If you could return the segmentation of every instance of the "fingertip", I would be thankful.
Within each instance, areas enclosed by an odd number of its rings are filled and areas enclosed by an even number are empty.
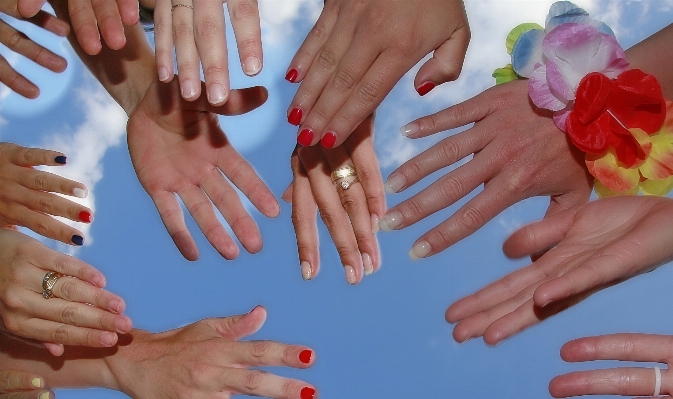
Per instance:
[[[197,247],[194,241],[191,236],[188,232],[182,232],[174,235],[173,240],[176,246],[184,258],[189,261],[195,261],[199,259],[199,252]]]
[[[64,353],[64,345],[62,344],[50,343],[44,342],[43,344],[46,349],[54,356],[59,357],[63,355]]]

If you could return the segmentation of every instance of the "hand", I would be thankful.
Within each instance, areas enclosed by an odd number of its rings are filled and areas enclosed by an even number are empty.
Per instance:
[[[253,334],[261,328],[266,318],[266,310],[262,307],[257,307],[246,315],[204,320],[182,328],[158,334],[143,333],[136,330],[133,335],[133,341],[128,347],[120,344],[118,355],[106,360],[119,389],[131,397],[148,399],[169,397],[174,398],[214,397],[229,398],[237,394],[283,399],[312,399],[317,396],[315,388],[303,382],[278,376],[258,370],[249,370],[250,367],[285,366],[296,368],[310,368],[315,360],[314,352],[306,347],[290,345],[269,341],[258,341],[236,342],[244,337]]]
[[[0,19],[0,43],[15,52],[24,56],[37,64],[54,72],[63,72],[66,68],[67,64],[66,60],[34,42],[23,33],[18,31]],[[25,16],[20,14],[22,2],[27,0],[4,0],[0,4],[0,12],[21,20],[25,20],[35,25],[59,36],[66,37],[69,32],[69,25],[48,13],[39,10],[45,0],[42,0],[32,15]],[[4,84],[21,96],[32,99],[37,98],[40,92],[39,88],[11,67],[7,60],[0,56],[0,83]]]
[[[2,321],[0,329],[17,337],[33,340],[33,344],[46,347],[57,357],[63,353],[63,345],[80,345],[94,347],[111,347],[117,343],[117,333],[125,333],[131,331],[131,321],[128,317],[121,315],[125,307],[124,301],[119,297],[102,289],[105,285],[105,277],[91,266],[75,258],[61,254],[48,248],[38,241],[16,231],[0,228],[0,317]],[[43,290],[42,283],[45,276],[51,270],[65,275],[57,280],[52,290],[53,298],[46,299],[42,296]]]
[[[131,114],[128,125],[128,142],[131,158],[140,182],[152,198],[167,229],[181,253],[188,260],[198,260],[198,250],[185,224],[180,206],[175,197],[177,193],[213,247],[225,258],[232,259],[239,255],[238,247],[217,219],[211,201],[222,214],[243,246],[252,254],[262,249],[262,240],[256,224],[246,211],[230,181],[249,198],[253,205],[268,217],[276,217],[280,211],[277,201],[252,168],[232,147],[219,125],[216,113],[224,115],[238,115],[255,109],[266,101],[267,93],[263,86],[232,91],[229,101],[223,106],[217,107],[209,105],[205,99],[187,103],[181,98],[177,80],[167,84],[154,81],[135,111]]]
[[[546,215],[551,215],[569,207],[588,201],[594,183],[585,166],[583,154],[572,145],[564,134],[555,127],[550,115],[537,112],[528,100],[527,81],[516,81],[494,87],[467,101],[435,114],[417,120],[402,128],[403,133],[414,139],[474,122],[474,126],[468,130],[449,136],[391,173],[385,185],[388,192],[399,192],[410,187],[429,175],[474,154],[472,159],[451,171],[419,193],[389,210],[380,222],[382,230],[403,229],[442,209],[452,205],[483,183],[485,188],[445,221],[419,238],[409,253],[414,260],[438,253],[473,233],[508,207],[528,197],[548,195],[552,198]]]
[[[101,35],[110,49],[118,50],[126,46],[126,38],[124,32],[124,25],[133,25],[139,22],[139,7],[138,0],[67,0],[69,18],[75,35],[83,51],[90,55],[96,55],[102,50]],[[20,2],[44,4],[45,0],[19,0]],[[50,0],[54,1],[67,1],[65,0]]]
[[[42,378],[33,373],[15,370],[2,370],[0,373],[0,399],[47,399],[43,396],[46,392],[48,398],[54,398],[53,392],[44,389],[44,382]]]
[[[473,337],[483,336],[486,343],[494,344],[573,305],[597,291],[649,271],[673,259],[673,199],[658,197],[617,196],[602,199],[574,207],[522,228],[513,234],[503,246],[506,255],[513,257],[525,256],[548,248],[552,248],[537,261],[502,278],[479,291],[456,302],[447,310],[446,319],[452,323],[458,322],[452,336],[460,342]]]
[[[295,125],[301,124],[299,138],[302,145],[314,145],[319,141],[328,149],[342,144],[361,122],[374,111],[394,86],[415,64],[432,51],[435,55],[420,68],[414,83],[419,94],[424,95],[435,85],[454,80],[459,76],[470,37],[469,27],[461,0],[326,0],[320,17],[291,62],[286,78],[290,82],[302,82],[288,110],[288,121]]]
[[[374,228],[378,226],[378,219],[385,211],[385,200],[382,181],[373,145],[373,124],[374,120],[373,115],[361,124],[349,138],[343,147],[329,150],[318,147],[298,147],[292,155],[292,167],[294,178],[291,188],[292,193],[283,196],[292,198],[292,218],[296,234],[302,275],[307,280],[314,278],[318,273],[320,265],[319,244],[316,222],[316,214],[318,210],[331,235],[344,267],[347,281],[351,284],[359,283],[365,275],[370,275],[380,267],[381,258]],[[353,166],[357,173],[359,183],[354,183],[347,190],[337,186],[332,182],[331,172],[343,166]]]
[[[225,23],[222,0],[157,0],[155,12],[155,33],[156,61],[159,79],[163,82],[170,82],[173,78],[173,47],[175,47],[182,97],[192,102],[201,95],[201,82],[199,64],[203,66],[208,101],[214,105],[224,104],[229,96],[230,86],[228,71],[228,56],[225,35]],[[227,4],[238,47],[239,56],[244,73],[249,76],[256,76],[262,70],[262,49],[260,19],[257,1],[243,0],[229,0]]]
[[[66,157],[61,153],[42,149],[26,148],[11,143],[0,143],[0,227],[15,225],[26,227],[41,235],[72,245],[83,245],[83,233],[54,219],[48,215],[64,217],[74,221],[90,223],[92,219],[92,210],[51,193],[58,193],[82,198],[86,197],[87,189],[84,185],[50,173],[36,170],[32,167],[40,165],[58,166],[65,165]]]
[[[568,362],[581,362],[597,360],[614,360],[634,362],[644,362],[667,363],[668,369],[661,370],[661,385],[659,393],[665,397],[670,398],[673,393],[673,382],[669,374],[673,363],[673,336],[639,334],[616,334],[602,336],[582,338],[568,342],[561,349],[561,358]],[[655,391],[655,371],[651,368],[624,367],[620,368],[575,372],[555,377],[549,385],[549,390],[553,397],[559,398],[564,397],[590,395],[620,395],[634,397],[651,397]]]

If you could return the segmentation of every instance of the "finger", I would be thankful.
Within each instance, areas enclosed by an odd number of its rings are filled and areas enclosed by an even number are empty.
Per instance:
[[[55,343],[74,346],[101,347],[112,347],[117,343],[118,337],[116,333],[112,332],[89,328],[79,327],[43,319],[32,318],[25,321],[22,325],[22,331],[18,334],[28,337],[47,343]]]
[[[0,392],[23,391],[30,391],[42,388],[44,386],[44,382],[42,378],[34,373],[25,371],[11,370],[2,370],[0,373]]]
[[[99,30],[106,44],[110,49],[115,50],[123,48],[126,44],[126,40],[120,14],[116,2],[109,0],[92,0],[92,4],[98,27]]]
[[[8,24],[0,21],[0,42],[6,46],[11,50],[54,72],[62,72],[66,69],[67,63],[64,58],[57,55],[45,48],[39,45],[24,34],[15,29]]]
[[[425,84],[427,88],[457,79],[460,74],[470,39],[470,32],[469,27],[465,25],[454,31],[450,38],[434,51],[433,57],[428,60],[419,70],[414,81],[414,86],[420,94],[427,93],[427,89],[419,90]],[[427,85],[428,81],[432,86]]]
[[[191,186],[183,189],[178,192],[186,207],[203,233],[214,248],[226,259],[230,260],[236,258],[239,253],[238,247],[220,223],[215,214],[212,204],[204,192],[199,187]]]
[[[29,167],[43,165],[50,166],[60,166],[66,164],[67,158],[64,153],[36,148],[29,148],[12,145],[13,147],[10,153],[9,162],[13,163],[19,166]],[[65,194],[70,194],[67,192],[62,192]]]
[[[225,37],[225,25],[223,8],[221,0],[194,0],[194,33],[198,59],[186,61],[190,64],[195,63],[198,67],[199,57],[203,68],[207,98],[212,105],[220,105],[227,101],[230,89],[227,47]],[[191,10],[186,10],[186,14]]]
[[[36,267],[43,270],[55,271],[62,274],[74,277],[80,280],[91,284],[96,287],[103,288],[106,284],[105,276],[99,271],[90,265],[74,257],[66,255],[48,248],[41,243],[35,241],[36,246],[31,247],[31,252],[30,263]],[[115,310],[120,313],[124,311],[124,305],[123,300]]]
[[[41,9],[46,2],[46,0],[19,0],[16,5],[17,5],[17,9],[20,16],[24,18],[30,18],[36,15]]]
[[[281,196],[281,200],[282,198],[285,202],[290,203],[292,202],[293,190],[293,182],[291,182],[289,186],[286,189]]]
[[[138,0],[116,0],[119,13],[123,24],[128,25],[135,25],[139,20],[139,4]]]
[[[257,396],[270,398],[283,399],[302,399],[315,397],[315,388],[301,381],[277,376],[270,373],[258,370],[233,369],[229,368],[226,373],[221,371],[215,376],[216,370],[211,371],[214,383],[213,389],[222,390],[232,390],[243,395]]]
[[[554,398],[585,395],[611,395],[636,396],[650,396],[654,393],[655,381],[655,373],[652,368],[618,368],[612,369],[584,371],[571,373],[555,377],[550,383],[549,390]],[[662,370],[662,387],[665,380],[664,376],[668,370]],[[670,392],[668,387],[660,392],[665,394]]]
[[[320,267],[319,238],[317,226],[317,213],[318,209],[311,191],[311,185],[306,171],[298,155],[296,149],[293,153],[291,161],[294,179],[292,186],[292,221],[297,241],[298,254],[303,280],[310,280],[316,277],[319,271]]]
[[[70,31],[70,26],[66,22],[61,20],[49,13],[44,11],[39,11],[35,16],[27,19],[27,21],[52,33],[62,37],[66,37]]]
[[[63,344],[47,343],[46,342],[41,344],[54,356],[61,356],[65,353],[65,348]]]
[[[283,366],[297,368],[307,368],[311,366],[315,360],[315,355],[313,351],[303,346],[292,345],[288,345],[272,341],[247,341],[232,344],[233,351],[231,351],[232,359],[233,363],[238,364],[244,367]]]
[[[669,356],[673,341],[673,337],[664,335],[623,333],[591,337],[586,337],[570,341],[561,348],[561,358],[568,362],[580,362],[598,360],[615,360],[641,362],[658,361]]]
[[[266,309],[262,306],[258,305],[246,314],[229,317],[206,319],[205,322],[218,333],[218,335],[231,341],[237,341],[245,337],[252,335],[261,329],[266,320],[267,314]]]
[[[0,83],[4,84],[11,90],[24,97],[31,99],[37,98],[40,93],[40,89],[24,77],[16,72],[2,56],[0,56]]]
[[[569,230],[573,223],[576,211],[571,209],[552,215],[541,220],[527,225],[519,229],[507,238],[503,245],[503,251],[505,255],[511,258],[519,258],[553,246],[562,240]]]
[[[54,395],[52,391],[46,391],[36,390],[34,391],[11,392],[0,394],[0,399],[45,399],[54,398]]]
[[[87,187],[83,184],[51,173],[29,169],[23,169],[18,179],[18,183],[28,189],[36,191],[59,193],[70,196],[74,196],[80,198],[85,198],[88,192]],[[92,212],[88,208],[82,207],[76,212],[77,216],[82,211]],[[73,220],[79,220],[82,218],[72,219]],[[59,214],[59,216],[69,216]],[[70,215],[75,217],[75,214]],[[52,214],[51,212],[46,212]]]
[[[98,29],[96,22],[96,17],[90,0],[68,0],[68,7],[71,25],[79,43],[86,54],[93,55],[97,54],[101,51],[102,46]]]
[[[172,9],[173,40],[175,44],[175,50],[178,69],[181,92],[182,97],[188,101],[193,101],[200,97],[201,91],[200,76],[199,72],[200,66],[196,45],[194,31],[194,10],[188,7],[192,5],[192,2],[188,0],[180,0],[180,3],[172,1],[172,5],[180,4],[185,6],[178,6]]]
[[[38,211],[34,211],[25,206],[17,205],[12,212],[15,216],[16,224],[23,226],[33,231],[38,234],[52,239],[57,240],[69,245],[82,246],[84,242],[84,233],[57,220],[52,217]]]
[[[169,234],[173,240],[176,246],[185,259],[192,261],[196,261],[199,257],[198,248],[185,224],[183,212],[174,194],[169,192],[162,191],[160,192],[152,192],[150,195]]]
[[[257,0],[230,0],[227,2],[232,25],[236,40],[241,63],[244,73],[249,76],[254,76],[260,73],[263,65],[261,28],[259,12]]]
[[[219,169],[213,169],[201,180],[201,186],[207,195],[218,209],[225,219],[238,239],[247,251],[251,253],[256,253],[262,250],[262,241],[260,232],[256,224],[243,205],[237,193],[220,173]]]
[[[226,103],[220,106],[214,106],[208,103],[207,99],[203,97],[183,105],[185,110],[194,110],[205,111],[227,116],[234,116],[244,114],[253,110],[259,107],[265,103],[268,97],[268,93],[267,89],[261,86],[250,87],[252,88],[233,90],[229,93],[229,98]]]
[[[337,9],[331,5],[333,3],[327,3],[324,6],[320,16],[291,61],[289,69],[286,75],[286,80],[292,83],[298,82],[303,80],[305,75],[315,60],[318,53],[330,36],[338,17]]]
[[[356,284],[361,281],[363,272],[362,258],[358,248],[358,244],[351,225],[348,215],[342,206],[340,198],[331,180],[329,166],[323,156],[320,148],[308,147],[300,147],[299,156],[307,171],[308,177],[311,183],[311,191],[320,211],[320,215],[330,234],[341,260],[346,275],[346,279],[349,284]]]
[[[173,50],[174,46],[173,37],[173,25],[170,0],[156,0],[154,14],[154,23],[155,55],[159,80],[163,82],[170,82],[174,76],[174,63]]]

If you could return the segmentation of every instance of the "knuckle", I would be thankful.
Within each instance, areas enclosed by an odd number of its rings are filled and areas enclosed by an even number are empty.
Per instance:
[[[318,40],[322,40],[327,37],[328,33],[328,31],[325,26],[321,23],[317,23],[310,31],[310,35],[313,39]]]
[[[62,308],[61,314],[61,318],[63,322],[71,325],[76,325],[76,321],[78,317],[78,313],[76,305],[73,303],[69,303]]]
[[[175,25],[173,30],[173,34],[176,40],[186,40],[191,39],[194,34],[194,29],[191,25],[187,23],[182,22]]]
[[[53,331],[52,336],[53,342],[58,343],[64,344],[69,343],[70,337],[71,336],[70,331],[70,327],[67,325],[61,324]]]
[[[318,56],[318,64],[325,70],[332,70],[337,63],[337,58],[336,54],[333,49],[327,48],[323,48],[320,52]]]
[[[239,53],[245,54],[251,52],[259,47],[259,38],[243,38],[245,39],[241,39],[238,43]]]
[[[217,63],[210,64],[206,66],[203,67],[204,76],[215,76],[219,75],[226,74],[227,70],[226,64],[225,64],[221,62],[215,62]]]
[[[482,212],[479,208],[470,206],[463,210],[460,214],[459,219],[461,224],[471,231],[475,231],[486,223],[486,219]]]
[[[422,200],[421,200],[415,196],[406,201],[405,206],[408,209],[402,214],[407,214],[420,216],[427,212],[426,207]]]
[[[7,309],[11,311],[16,311],[20,310],[23,306],[23,302],[21,298],[20,291],[17,289],[12,288],[8,288],[4,294],[2,298],[2,302]]]
[[[237,21],[251,19],[256,17],[258,13],[257,8],[251,1],[246,1],[244,2],[240,2],[230,9],[230,13],[231,19]]]
[[[73,301],[73,298],[75,298],[77,291],[76,283],[75,285],[76,280],[71,278],[62,278],[58,281],[62,281],[60,285],[59,293],[59,297],[67,301]]]
[[[245,373],[243,377],[243,384],[246,389],[253,392],[258,390],[263,382],[264,376],[264,372],[256,370],[252,370]]]
[[[289,398],[294,397],[296,396],[296,392],[300,390],[302,388],[297,387],[295,382],[288,380],[289,381],[284,381],[282,384],[281,391],[283,396],[281,397]]]
[[[353,195],[349,193],[343,193],[340,198],[342,206],[344,209],[349,215],[353,213],[357,208],[357,202]]]
[[[219,35],[223,35],[223,27],[214,20],[212,19],[205,19],[200,21],[195,25],[194,30],[197,39],[205,40],[206,41],[211,40]]]
[[[335,225],[338,221],[338,216],[334,211],[326,209],[320,209],[320,215],[321,219],[323,222],[328,228],[328,229]]]
[[[252,344],[250,349],[250,353],[251,357],[255,359],[258,363],[262,363],[268,357],[271,350],[271,343],[264,341],[260,341]]]
[[[355,84],[355,80],[353,76],[349,71],[344,70],[340,70],[335,74],[333,82],[333,86],[340,91],[345,92],[350,91]]]
[[[444,161],[448,163],[453,163],[460,159],[462,154],[460,144],[455,140],[451,137],[441,140],[438,150],[438,156]]]
[[[16,52],[19,47],[20,47],[21,41],[25,39],[26,37],[24,34],[18,31],[12,31],[6,39],[4,43],[8,48]]]
[[[359,87],[357,91],[357,98],[366,106],[372,106],[378,104],[381,95],[381,91],[379,86],[379,82],[373,81],[375,82],[368,82]]]
[[[20,324],[16,317],[14,317],[10,315],[3,315],[2,318],[3,323],[6,330],[10,333],[18,335],[20,334]]]
[[[465,187],[463,181],[459,177],[455,176],[451,176],[446,178],[439,187],[438,194],[441,199],[444,203],[453,203],[457,199],[461,197]]]

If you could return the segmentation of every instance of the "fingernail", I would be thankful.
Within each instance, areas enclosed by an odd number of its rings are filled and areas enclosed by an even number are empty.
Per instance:
[[[78,246],[82,246],[83,244],[83,237],[78,235],[73,235],[71,238],[72,243]]]
[[[321,141],[321,145],[325,148],[329,149],[333,148],[336,142],[337,138],[335,134],[331,132],[327,132],[322,138]]]
[[[170,75],[168,69],[164,67],[160,67],[162,68],[159,68],[158,74],[160,81],[164,82],[168,80]]]
[[[419,125],[415,123],[411,123],[400,128],[400,132],[402,136],[407,137],[413,135],[415,135],[420,129]]]
[[[95,276],[92,281],[95,285],[101,288],[102,288],[106,285],[106,281],[104,277],[99,276]]]
[[[299,359],[302,363],[307,364],[309,364],[311,360],[313,351],[309,350],[302,350],[299,355]]]
[[[297,138],[297,142],[301,145],[305,147],[306,147],[310,146],[313,140],[314,134],[314,132],[310,129],[303,129]]]
[[[305,261],[301,261],[301,270],[302,276],[305,281],[311,280],[312,276],[312,270],[309,262]]]
[[[315,389],[308,387],[304,387],[301,391],[301,399],[314,399],[315,393]]]
[[[81,211],[78,216],[81,221],[87,223],[91,223],[92,221],[92,216],[89,212],[85,211]]]
[[[80,188],[74,188],[73,190],[73,194],[75,197],[82,198],[86,198],[88,195],[88,190]]]
[[[431,250],[430,244],[426,241],[420,241],[413,246],[409,252],[409,255],[412,260],[416,261],[427,256]]]
[[[41,388],[42,386],[42,382],[40,378],[38,377],[36,377],[31,380],[31,385],[35,388]]]
[[[186,99],[190,99],[196,96],[196,94],[197,90],[196,85],[193,81],[188,79],[183,82],[181,86],[181,93],[182,97]]]
[[[347,282],[352,285],[354,285],[356,280],[355,272],[353,267],[349,266],[345,266],[344,268]]]
[[[394,194],[400,191],[406,184],[406,179],[404,175],[400,174],[396,174],[389,177],[384,185],[384,188],[387,194]]]
[[[293,108],[288,117],[288,122],[293,125],[297,126],[301,123],[302,115],[303,117],[303,112],[301,108],[297,107]]]
[[[48,399],[50,398],[50,394],[49,391],[41,392],[38,398],[41,399]]]
[[[243,69],[246,75],[250,76],[254,76],[258,74],[261,70],[262,67],[261,62],[257,57],[251,56],[246,59],[243,64]]]
[[[121,301],[117,300],[118,299],[114,299],[109,302],[109,309],[118,313],[120,313],[122,312],[121,307]]]
[[[208,94],[208,99],[209,103],[214,105],[223,103],[226,99],[226,95],[224,87],[220,84],[216,83],[211,85],[208,89],[207,96]]]
[[[377,215],[375,214],[371,214],[371,219],[372,231],[375,235],[380,229],[379,224],[379,219]]]
[[[286,75],[285,79],[291,83],[295,83],[296,80],[298,76],[298,71],[295,69],[291,69]]]
[[[398,227],[402,222],[402,214],[398,212],[391,212],[385,215],[381,219],[379,223],[381,230],[386,232],[391,231]]]
[[[129,324],[127,319],[122,318],[118,318],[114,323],[116,331],[119,333],[125,333],[129,331]]]
[[[426,81],[417,87],[416,90],[420,96],[424,96],[425,95],[435,88],[436,86],[433,82],[429,81]]]
[[[106,346],[104,347],[109,347],[114,345],[116,341],[116,334],[111,332],[105,332],[101,335],[101,339],[100,341],[101,345]]]
[[[56,156],[54,160],[57,164],[65,165],[67,161],[67,157],[65,156]]]
[[[374,272],[373,263],[370,255],[363,252],[362,257],[365,275],[369,276]]]

